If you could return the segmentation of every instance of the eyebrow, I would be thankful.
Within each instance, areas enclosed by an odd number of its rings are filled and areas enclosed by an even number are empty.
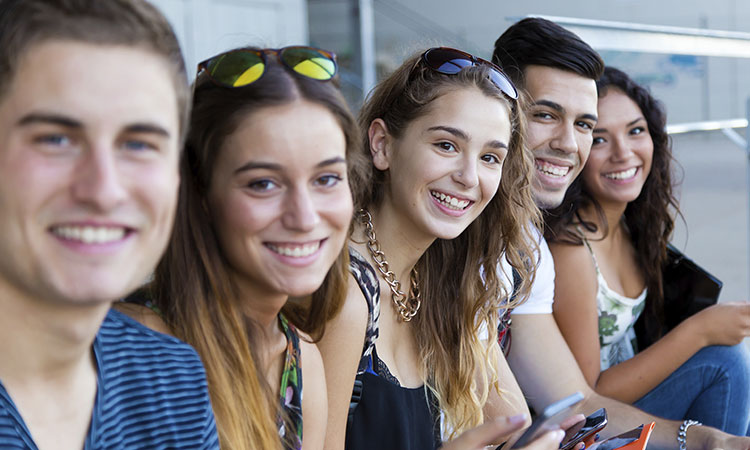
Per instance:
[[[80,129],[84,128],[83,123],[75,119],[65,116],[57,114],[41,113],[31,113],[21,118],[18,122],[18,126],[24,126],[36,124],[45,124],[61,126],[65,128]],[[170,134],[164,127],[151,123],[144,122],[131,124],[125,127],[124,131],[131,133],[145,133],[161,135],[168,138]]]
[[[75,129],[83,128],[83,124],[79,121],[68,117],[56,114],[32,113],[21,118],[18,122],[18,126],[25,126],[35,124],[48,124],[61,126],[67,128],[77,128]]]
[[[552,101],[546,100],[538,100],[533,103],[532,106],[538,106],[536,105],[546,106],[553,109],[559,113],[564,114],[566,110],[563,106],[558,103]],[[587,119],[596,122],[598,121],[598,117],[593,114],[585,113],[578,118]]]
[[[168,138],[171,134],[163,127],[155,124],[147,123],[135,123],[125,127],[125,132],[136,133],[143,133],[154,134],[162,136]]]
[[[236,174],[246,171],[262,169],[279,172],[283,170],[282,164],[259,161],[250,161],[237,169],[233,172]],[[336,156],[322,161],[315,165],[316,168],[321,168],[341,163],[346,163],[346,158]]]
[[[470,140],[469,136],[461,130],[453,127],[445,126],[435,126],[430,128],[426,131],[445,131],[457,137],[466,141]],[[484,145],[494,149],[503,148],[507,149],[508,147],[506,143],[496,140],[491,140]]]
[[[626,128],[631,126],[637,123],[642,120],[645,121],[645,118],[643,117],[639,117],[634,120],[626,124]],[[597,132],[605,132],[608,130],[605,128],[596,128],[592,131]]]
[[[444,131],[449,133],[461,139],[465,140],[469,140],[469,136],[463,131],[459,129],[452,127],[446,126],[442,126],[434,126],[427,129],[427,131]]]

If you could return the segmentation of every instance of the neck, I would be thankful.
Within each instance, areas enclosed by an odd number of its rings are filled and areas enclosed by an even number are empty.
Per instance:
[[[601,208],[608,227],[609,233],[604,238],[605,240],[613,238],[622,229],[621,221],[628,203],[610,202],[607,203],[600,203]],[[593,206],[589,206],[581,211],[581,217],[588,221],[595,223],[600,231],[601,232],[604,228],[604,224],[596,210]]]
[[[6,385],[31,385],[39,382],[50,383],[67,383],[83,371],[92,368],[92,345],[100,326],[110,307],[110,303],[74,305],[29,298],[4,282],[0,282],[0,361],[0,377]]]
[[[370,209],[376,237],[390,268],[399,280],[408,282],[411,270],[435,239],[434,237],[419,236],[413,232],[413,226],[403,224],[400,215],[390,207],[384,206]]]
[[[277,322],[279,313],[288,300],[287,295],[274,292],[272,293],[259,288],[253,283],[247,280],[241,280],[239,276],[235,278],[235,285],[238,296],[237,300],[241,305],[241,310],[244,316],[252,320],[268,336],[272,336],[274,331],[278,330]]]

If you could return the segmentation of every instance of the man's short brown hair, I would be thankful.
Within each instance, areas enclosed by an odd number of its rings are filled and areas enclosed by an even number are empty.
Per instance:
[[[20,58],[33,46],[49,40],[68,40],[101,45],[121,45],[139,47],[164,57],[171,68],[178,105],[181,135],[184,135],[190,103],[190,95],[183,58],[177,39],[170,25],[161,12],[145,0],[0,0],[0,100],[6,93],[13,80]],[[133,67],[132,71],[137,71],[139,67]]]

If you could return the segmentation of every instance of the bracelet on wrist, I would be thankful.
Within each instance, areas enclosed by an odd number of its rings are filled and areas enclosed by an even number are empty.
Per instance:
[[[695,420],[687,419],[680,425],[677,437],[677,441],[679,445],[679,450],[687,450],[687,432],[688,428],[694,425],[700,426],[702,423]]]

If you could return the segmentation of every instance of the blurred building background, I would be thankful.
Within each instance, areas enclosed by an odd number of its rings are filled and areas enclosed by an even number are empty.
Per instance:
[[[739,0],[714,0],[710,2],[693,0],[610,0],[605,2],[538,0],[210,0],[152,0],[171,20],[184,47],[188,66],[192,68],[201,60],[228,48],[249,44],[272,47],[303,43],[334,50],[339,56],[343,89],[354,110],[360,105],[364,94],[375,81],[399,65],[406,56],[430,46],[445,45],[457,47],[489,59],[495,39],[513,22],[528,14],[750,33],[750,2]],[[744,151],[719,131],[685,133],[674,136],[674,153],[682,167],[681,204],[685,221],[679,220],[673,243],[725,282],[721,300],[745,300],[749,298],[747,158]],[[603,50],[598,48],[607,64],[621,68],[649,87],[667,106],[670,124],[746,117],[746,100],[750,95],[750,59],[680,54]]]

